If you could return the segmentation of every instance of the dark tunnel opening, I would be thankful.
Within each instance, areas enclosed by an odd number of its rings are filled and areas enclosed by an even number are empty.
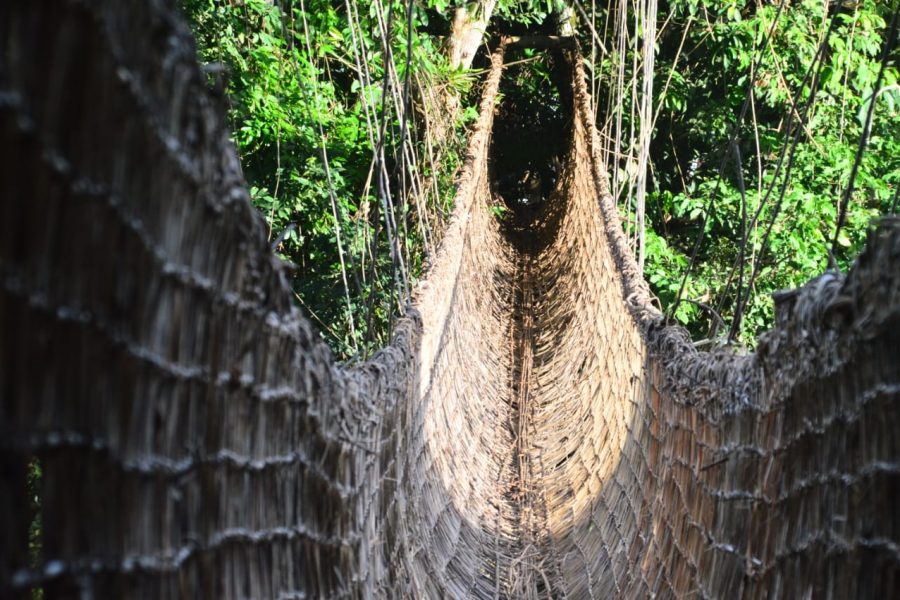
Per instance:
[[[571,67],[565,50],[536,50],[524,48],[508,50],[506,64],[500,86],[499,100],[493,126],[490,153],[490,174],[494,199],[498,206],[511,211],[516,220],[530,220],[543,211],[551,197],[561,172],[571,133],[572,113]]]

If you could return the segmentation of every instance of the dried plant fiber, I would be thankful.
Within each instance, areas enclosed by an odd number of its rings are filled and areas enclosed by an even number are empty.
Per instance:
[[[628,249],[599,159],[580,57],[572,55],[573,123],[569,152],[557,189],[527,242],[492,214],[488,146],[504,48],[496,51],[444,241],[390,345],[359,366],[338,365],[292,301],[287,272],[269,249],[264,222],[253,209],[218,104],[211,99],[174,0],[6,0],[0,3],[0,559],[0,597],[26,599],[39,586],[47,598],[727,598],[891,598],[900,596],[900,222],[884,219],[849,274],[828,273],[778,300],[776,325],[752,355],[696,351],[683,330],[665,325]],[[26,466],[36,456],[43,467],[41,556],[29,557]]]

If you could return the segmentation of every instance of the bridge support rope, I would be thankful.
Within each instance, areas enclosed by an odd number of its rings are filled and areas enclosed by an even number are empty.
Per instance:
[[[193,56],[189,33],[167,2],[10,0],[0,10],[0,333],[0,596],[26,598],[39,586],[47,597],[352,598],[392,597],[561,598],[717,598],[894,597],[900,590],[900,523],[895,505],[900,476],[900,271],[900,223],[885,219],[847,277],[832,272],[777,300],[777,324],[751,356],[697,352],[683,330],[665,325],[628,249],[600,161],[580,57],[571,49],[574,124],[564,170],[547,208],[526,224],[498,221],[490,210],[488,145],[505,44],[494,53],[449,230],[391,344],[361,366],[339,366],[293,303],[285,270],[269,250],[263,220],[253,211],[228,134]],[[42,556],[29,556],[25,466],[35,457],[44,467]]]

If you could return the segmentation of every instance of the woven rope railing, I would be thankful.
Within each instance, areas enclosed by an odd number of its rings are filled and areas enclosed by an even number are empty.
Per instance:
[[[622,598],[888,598],[900,592],[900,516],[895,504],[900,484],[900,223],[884,220],[849,275],[828,274],[777,300],[777,324],[751,356],[696,352],[683,330],[665,326],[628,249],[597,153],[580,59],[573,60],[574,118],[568,161],[545,214],[527,229],[496,220],[490,210],[489,138],[504,49],[495,51],[449,230],[407,317],[400,321],[392,344],[361,366],[339,366],[292,303],[286,272],[267,246],[263,221],[252,209],[222,117],[206,90],[188,33],[167,0],[9,0],[0,5],[0,513],[0,597],[28,598],[40,586],[46,598],[329,598],[333,597]],[[29,554],[26,467],[35,457],[43,467],[41,554]]]

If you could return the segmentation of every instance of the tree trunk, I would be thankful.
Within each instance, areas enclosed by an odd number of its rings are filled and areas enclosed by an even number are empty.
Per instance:
[[[448,44],[448,54],[451,67],[469,69],[481,43],[496,4],[496,0],[481,0],[456,9],[453,20],[451,34]]]

